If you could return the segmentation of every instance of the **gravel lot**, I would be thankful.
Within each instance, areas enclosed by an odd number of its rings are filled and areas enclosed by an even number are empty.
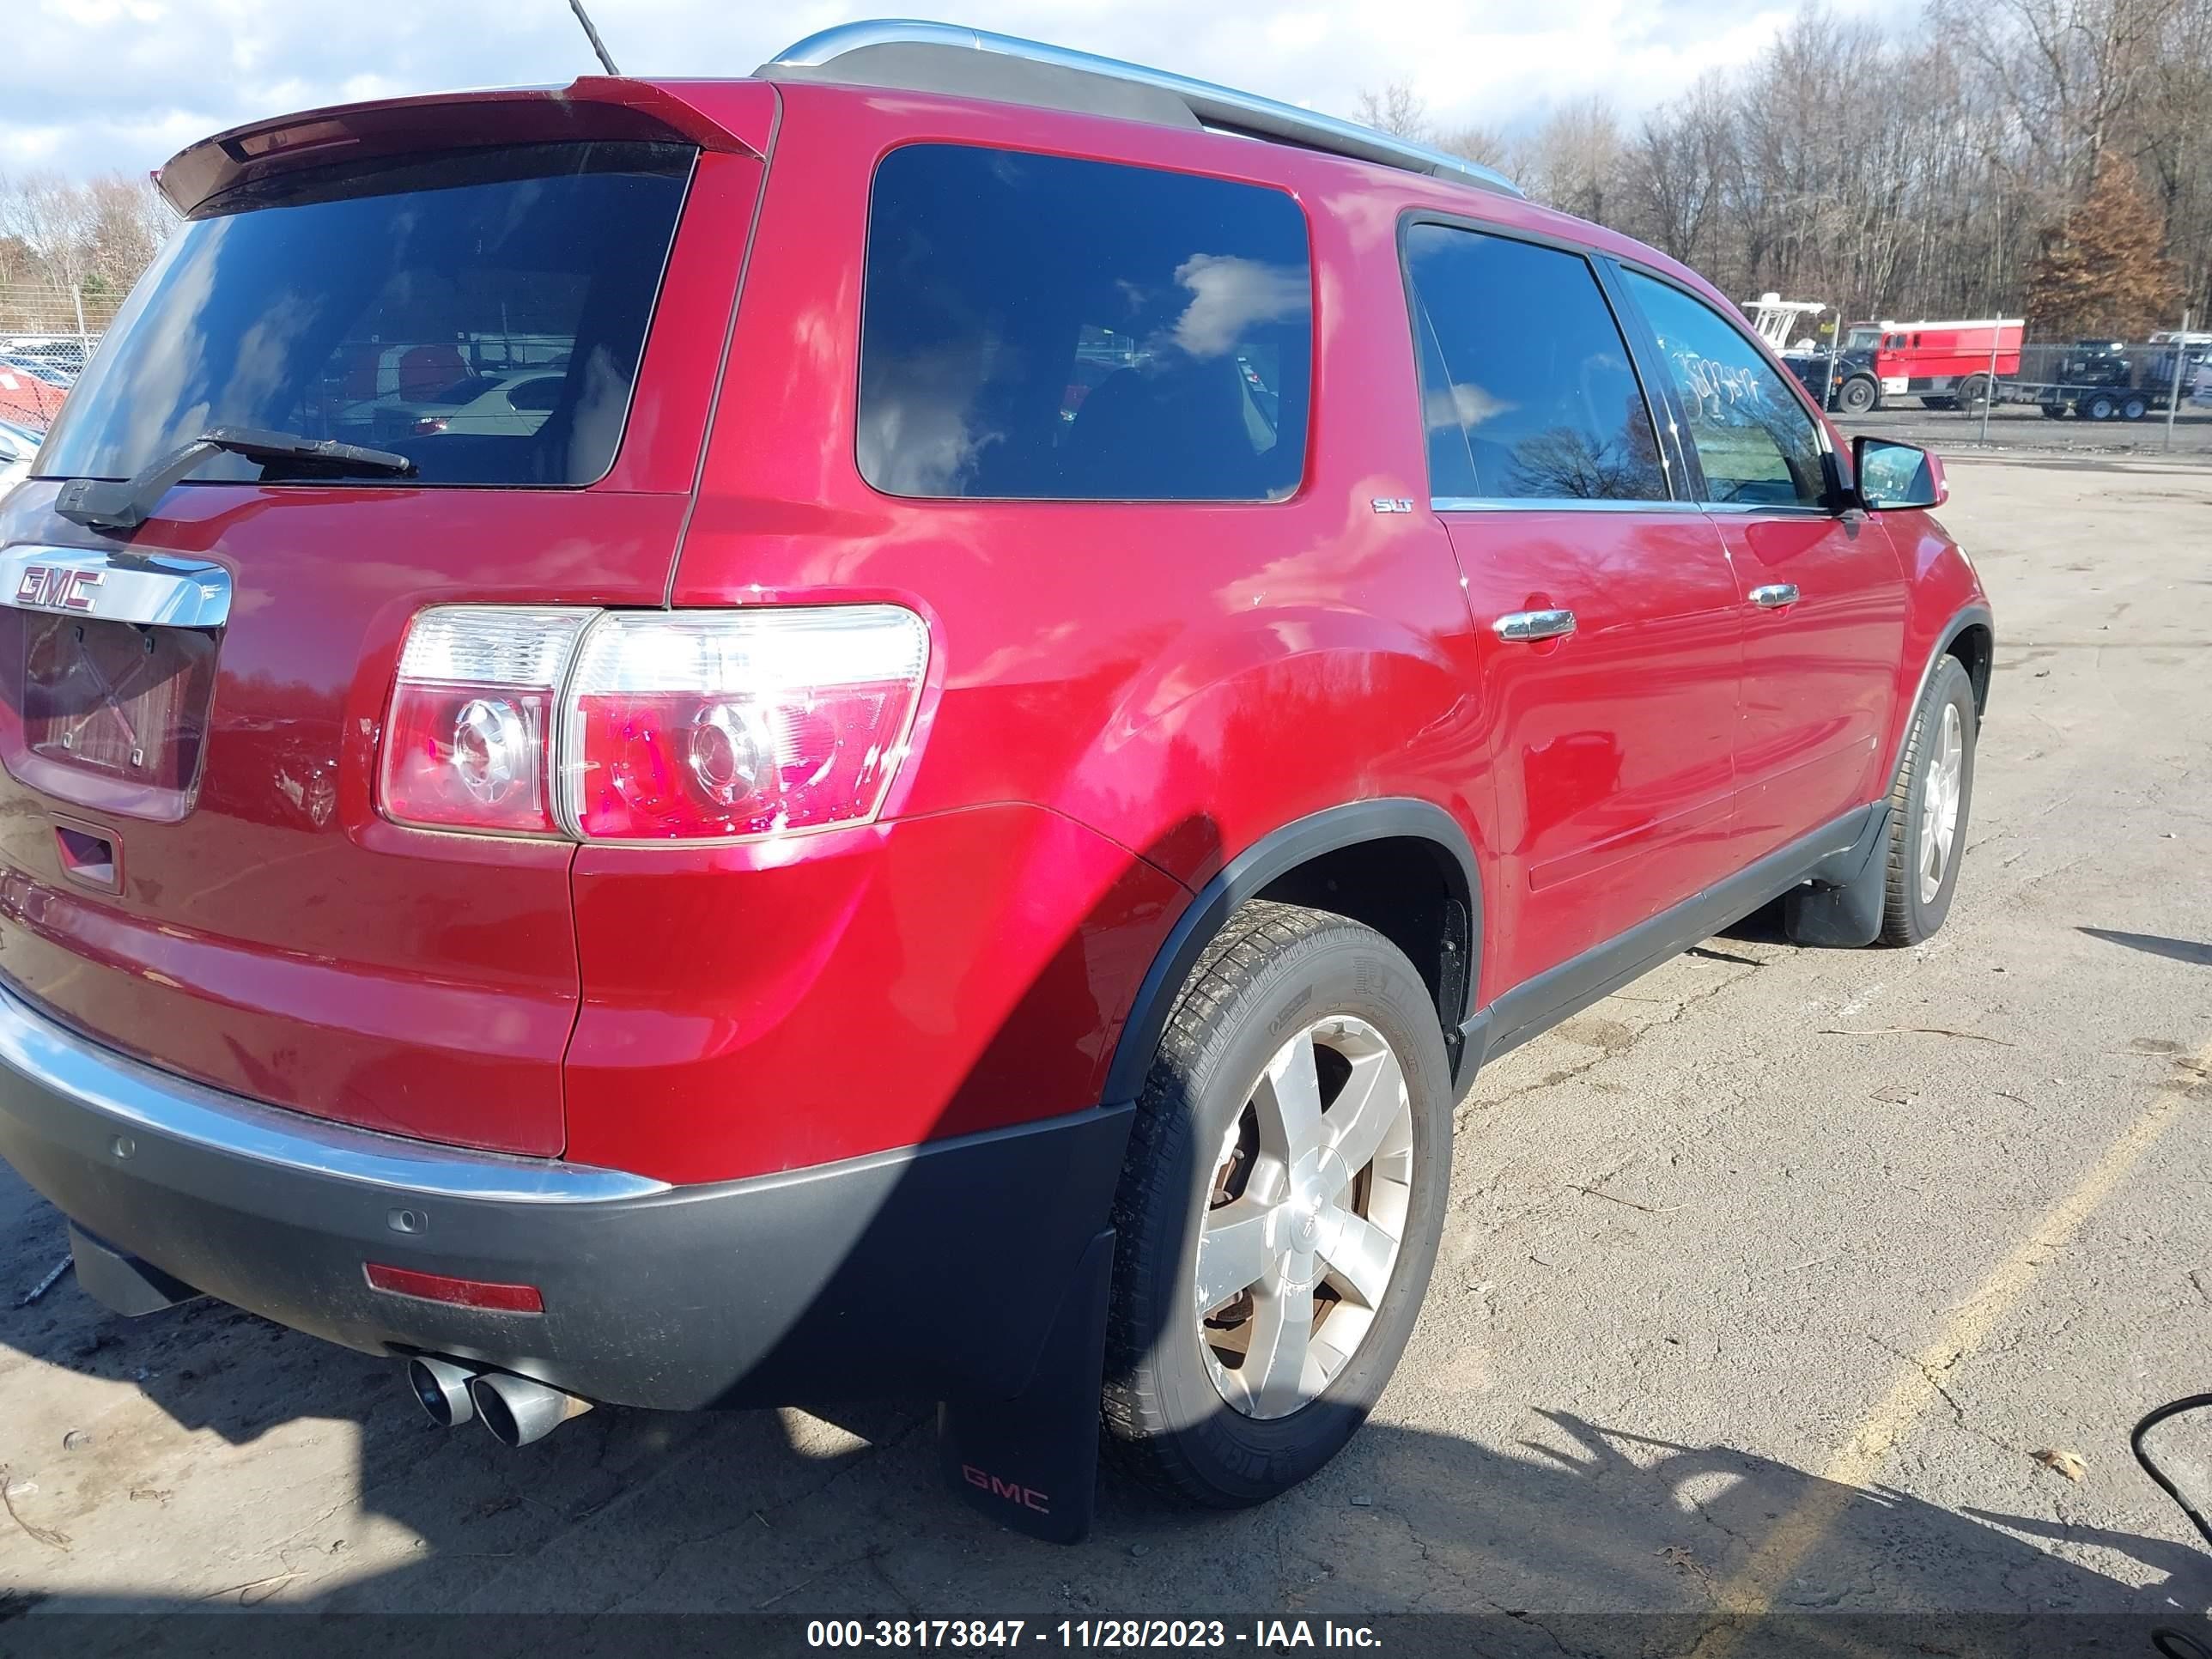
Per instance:
[[[1413,1608],[1494,1614],[1484,1652],[1681,1651],[1714,1609],[2156,1612],[2212,1602],[2212,1562],[2127,1456],[2126,1430],[2148,1406],[2212,1385],[2212,473],[2124,461],[2021,465],[1962,459],[1948,514],[1994,593],[2001,645],[1962,884],[1946,932],[1911,951],[1803,951],[1754,917],[1484,1073],[1460,1111],[1453,1222],[1421,1328],[1382,1410],[1345,1457],[1291,1498],[1239,1516],[1170,1516],[1112,1486],[1091,1541],[1064,1551],[1005,1534],[939,1491],[926,1403],[689,1419],[601,1409],[521,1454],[424,1425],[390,1368],[205,1303],[136,1322],[106,1316],[65,1280],[32,1309],[14,1306],[63,1250],[60,1218],[0,1169],[1,1650],[146,1650],[145,1632],[55,1617],[74,1609],[240,1606],[374,1610],[754,1611],[815,1615],[1359,1614]],[[472,1624],[472,1653],[536,1651],[527,1626]],[[2078,1454],[2078,1484],[2035,1460],[2039,1450]]]

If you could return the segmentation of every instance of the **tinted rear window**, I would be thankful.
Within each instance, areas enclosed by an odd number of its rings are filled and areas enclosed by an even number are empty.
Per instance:
[[[1291,495],[1303,476],[1310,364],[1311,281],[1305,218],[1290,196],[1267,188],[1128,166],[963,146],[913,145],[891,153],[874,179],[868,243],[857,448],[860,472],[878,489],[916,497],[1270,501]]]
[[[1434,491],[1438,495],[1490,499],[1664,501],[1668,495],[1654,428],[1624,340],[1588,261],[1577,253],[1438,224],[1419,223],[1406,236],[1406,256],[1417,299],[1423,393]]]
[[[687,147],[626,143],[538,146],[298,176],[185,225],[137,287],[94,363],[72,394],[40,459],[44,476],[125,477],[214,425],[247,426],[372,445],[410,455],[420,471],[405,483],[584,484],[611,465],[694,155]],[[465,403],[514,372],[558,365],[564,370],[544,418],[486,432],[417,430],[422,405]],[[191,475],[201,479],[252,479],[256,464],[222,454]]]

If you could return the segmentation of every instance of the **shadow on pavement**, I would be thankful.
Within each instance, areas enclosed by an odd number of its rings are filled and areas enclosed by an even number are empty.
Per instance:
[[[434,1430],[407,1401],[392,1364],[331,1347],[207,1301],[135,1322],[110,1316],[64,1280],[35,1307],[0,1313],[0,1341],[30,1359],[143,1391],[166,1423],[108,1394],[93,1442],[66,1451],[56,1434],[1,1436],[15,1480],[36,1482],[0,1526],[0,1652],[354,1651],[343,1634],[477,1655],[695,1650],[671,1630],[620,1620],[532,1622],[519,1613],[740,1613],[856,1618],[1024,1616],[1040,1621],[1137,1614],[1298,1618],[1419,1612],[1482,1614],[1480,1625],[1408,1628],[1396,1651],[1652,1654],[1688,1652],[1729,1583],[1783,1516],[1839,1496],[1838,1516],[1805,1553],[1778,1601],[1820,1617],[1788,1631],[1757,1626],[1723,1652],[2146,1653],[2140,1631],[2074,1647],[2027,1614],[2171,1616],[2212,1602],[2212,1559],[2166,1540],[2084,1531],[2044,1519],[1953,1512],[1887,1488],[1844,1493],[1798,1468],[1725,1446],[1684,1446],[1552,1410],[1528,1413],[1527,1438],[1509,1451],[1376,1421],[1315,1481],[1273,1505],[1235,1514],[1172,1514],[1109,1480],[1091,1540],[1068,1550],[1017,1538],[958,1504],[938,1483],[926,1402],[830,1411],[832,1426],[779,1412],[680,1417],[602,1408],[517,1454],[478,1429]],[[33,1284],[59,1219],[11,1178],[0,1176],[1,1285]],[[323,1624],[173,1616],[244,1605],[290,1612],[493,1614],[463,1620]],[[713,1623],[690,1628],[707,1652],[802,1651],[797,1631]],[[2045,1553],[2038,1538],[2095,1543],[2150,1570],[2142,1586]],[[0,1361],[7,1420],[24,1423],[33,1368]],[[354,1453],[301,1447],[290,1424],[359,1437]],[[1940,1614],[1923,1627],[1850,1618],[1903,1610]],[[297,1486],[337,1467],[343,1475],[303,1502]]]
[[[2156,956],[2198,965],[2212,965],[2212,944],[2083,926],[2076,931],[2094,939]]]

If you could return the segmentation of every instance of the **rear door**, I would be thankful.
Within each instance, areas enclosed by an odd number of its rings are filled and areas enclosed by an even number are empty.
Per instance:
[[[757,162],[671,141],[526,143],[407,156],[264,179],[196,213],[146,276],[41,452],[37,474],[0,507],[0,983],[95,1037],[209,1083],[285,1107],[382,1130],[520,1153],[557,1153],[564,1143],[560,1067],[578,997],[566,840],[452,835],[402,826],[380,811],[373,780],[400,641],[411,615],[434,602],[659,605],[670,576],[735,275]],[[258,428],[392,449],[414,465],[406,477],[208,458],[133,532],[71,521],[55,510],[66,480],[128,478],[211,427]],[[388,417],[438,374],[496,377],[528,370],[560,379],[548,405],[489,433]],[[404,384],[379,371],[396,357],[426,368]]]
[[[1435,507],[1447,523],[1485,650],[1481,693],[1492,710],[1502,874],[1485,981],[1502,992],[1615,937],[1725,874],[1734,786],[1733,750],[1742,630],[1741,599],[1723,544],[1694,503],[1675,499],[1650,408],[1595,268],[1581,252],[1460,225],[1419,221],[1407,227],[1405,245],[1419,346]]]
[[[1735,754],[1738,784],[1735,863],[1745,864],[1880,796],[1876,757],[1890,720],[1905,623],[1906,588],[1893,547],[1881,523],[1839,500],[1840,471],[1822,425],[1741,327],[1693,295],[1654,275],[1624,267],[1623,289],[1638,307],[1667,377],[1690,469],[1745,591],[1744,678]]]

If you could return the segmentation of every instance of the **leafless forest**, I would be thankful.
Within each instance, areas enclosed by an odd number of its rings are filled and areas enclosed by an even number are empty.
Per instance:
[[[1701,270],[1737,298],[1768,290],[1832,302],[1854,316],[2027,313],[2041,329],[2135,335],[2174,323],[2183,305],[2212,313],[2212,0],[1932,0],[1911,27],[1887,32],[1814,9],[1800,15],[1759,60],[1742,70],[1711,73],[1644,115],[1587,99],[1559,106],[1525,135],[1442,128],[1405,86],[1364,91],[1360,118],[1505,167],[1538,199],[1625,230]],[[67,331],[102,326],[170,228],[169,212],[143,178],[0,178],[0,330]]]
[[[1568,103],[1517,140],[1484,130],[1441,131],[1405,87],[1364,92],[1360,118],[1504,167],[1539,200],[1618,228],[1696,267],[1738,299],[1766,291],[1832,302],[1856,317],[2027,314],[2055,331],[2140,333],[2212,307],[2212,0],[1933,0],[1912,28],[1891,33],[1814,10],[1801,14],[1760,59],[1742,71],[1711,74],[1646,115],[1625,116],[1601,100]],[[2108,246],[2119,252],[2100,273],[2077,270]]]
[[[79,180],[51,173],[0,179],[0,332],[70,333],[79,326],[80,305],[84,328],[94,334],[103,328],[174,224],[174,216],[149,181],[117,173]]]

